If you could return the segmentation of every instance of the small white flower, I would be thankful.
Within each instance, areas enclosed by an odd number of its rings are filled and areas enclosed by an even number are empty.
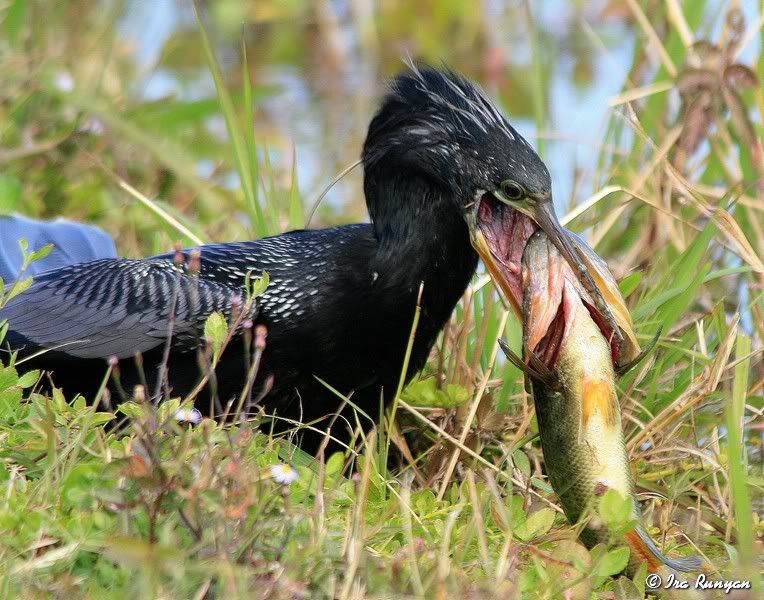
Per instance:
[[[81,129],[82,133],[90,133],[94,135],[101,135],[104,133],[105,129],[104,125],[102,121],[96,118],[90,117],[92,118],[87,119]]]
[[[174,417],[178,422],[197,424],[201,422],[202,416],[199,410],[193,407],[188,408],[180,408],[174,413]]]
[[[62,92],[69,92],[73,91],[74,87],[74,81],[71,75],[66,71],[60,71],[55,75],[54,84],[57,89]]]
[[[277,464],[271,466],[270,471],[271,471],[271,475],[275,481],[281,484],[286,485],[290,484],[298,479],[298,473],[290,464]]]

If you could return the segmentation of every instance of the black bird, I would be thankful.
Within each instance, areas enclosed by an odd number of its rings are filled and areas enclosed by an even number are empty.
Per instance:
[[[262,402],[267,409],[285,417],[310,421],[336,411],[341,401],[316,378],[351,396],[355,404],[376,419],[381,402],[392,399],[399,377],[421,283],[421,315],[406,376],[410,377],[423,367],[431,347],[475,271],[479,255],[516,310],[520,307],[519,264],[527,238],[541,226],[576,270],[608,321],[615,323],[588,272],[554,215],[549,172],[540,158],[475,84],[450,71],[414,67],[395,78],[371,123],[363,150],[364,189],[371,222],[319,230],[294,231],[261,240],[202,245],[198,284],[185,271],[178,274],[171,254],[142,259],[106,259],[49,271],[36,277],[32,286],[0,311],[0,320],[10,321],[7,342],[24,357],[49,349],[24,365],[50,371],[53,382],[67,392],[92,397],[102,378],[108,356],[119,358],[121,387],[128,390],[142,379],[135,365],[135,352],[142,353],[145,376],[152,391],[163,353],[174,289],[179,289],[168,367],[168,384],[174,396],[188,394],[200,378],[198,355],[200,334],[205,318],[214,310],[230,314],[233,298],[242,296],[246,274],[268,271],[270,284],[250,318],[268,327],[267,345],[257,380],[263,382],[272,374],[273,387]],[[216,372],[217,394],[224,403],[243,388],[249,362],[242,342],[230,344]],[[312,451],[318,438],[310,435],[303,445]],[[340,419],[334,431],[341,438],[347,425]],[[199,404],[206,412],[210,401],[201,397]]]

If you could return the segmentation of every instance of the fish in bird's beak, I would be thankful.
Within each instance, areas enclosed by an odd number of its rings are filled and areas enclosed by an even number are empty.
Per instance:
[[[663,572],[667,569],[689,572],[702,568],[702,560],[697,557],[669,558],[661,553],[640,523],[640,514],[625,448],[616,385],[616,376],[628,366],[611,343],[588,293],[576,278],[567,261],[545,231],[538,230],[529,239],[522,257],[523,311],[523,358],[517,356],[500,340],[508,359],[526,374],[526,387],[533,393],[540,439],[548,478],[570,523],[583,526],[579,529],[579,538],[588,548],[614,540],[612,533],[596,516],[597,499],[608,490],[616,492],[630,505],[630,517],[636,523],[618,535],[632,550],[627,573],[632,577],[642,561],[646,561],[649,572]],[[570,242],[593,273],[593,278],[603,293],[615,293],[620,301],[615,283],[601,260],[579,239],[571,237]],[[629,315],[613,310],[616,319]]]
[[[617,344],[619,359],[616,364],[622,366],[636,358],[640,352],[640,347],[633,329],[632,319],[616,281],[605,262],[581,237],[574,233],[568,232],[569,238],[578,255],[582,260],[611,312],[616,324],[623,336],[619,341],[616,337],[610,338],[611,346]],[[589,310],[602,331],[607,332],[609,327],[607,320],[603,318],[597,309],[595,301],[585,288],[578,290],[586,305],[595,307]]]
[[[640,355],[640,349],[634,333],[631,318],[615,281],[603,260],[596,255],[583,240],[570,233],[570,242],[591,270],[598,287],[606,298],[619,328],[625,336],[623,342],[617,344],[604,318],[595,306],[592,297],[579,281],[562,254],[544,231],[537,231],[529,240],[524,251],[522,262],[523,314],[523,335],[524,347],[538,356],[545,367],[552,371],[556,369],[557,358],[562,347],[572,348],[577,344],[589,344],[588,338],[579,333],[578,340],[568,340],[571,329],[576,326],[576,320],[584,317],[600,330],[603,339],[608,341],[613,365],[619,373],[627,367]]]
[[[579,238],[561,226],[554,211],[551,197],[515,201],[506,197],[499,191],[481,194],[468,214],[467,219],[473,246],[479,254],[492,278],[508,299],[521,321],[523,295],[521,273],[522,255],[528,240],[536,230],[542,229],[566,262],[590,305],[593,315],[622,359],[628,360],[639,352],[629,315],[617,286],[603,261]]]

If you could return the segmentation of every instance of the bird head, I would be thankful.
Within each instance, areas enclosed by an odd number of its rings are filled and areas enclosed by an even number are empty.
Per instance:
[[[512,126],[497,107],[474,83],[452,71],[410,65],[410,69],[394,78],[377,114],[371,122],[363,153],[366,195],[372,220],[394,209],[372,188],[383,178],[416,178],[427,183],[430,193],[417,195],[409,201],[418,203],[414,215],[426,209],[423,203],[438,204],[438,210],[459,214],[467,226],[471,243],[518,315],[522,308],[521,265],[522,254],[529,237],[539,228],[544,230],[595,302],[596,307],[618,341],[622,334],[610,308],[612,291],[596,284],[601,280],[594,264],[582,256],[575,239],[560,224],[553,208],[551,178],[545,164],[528,143]]]

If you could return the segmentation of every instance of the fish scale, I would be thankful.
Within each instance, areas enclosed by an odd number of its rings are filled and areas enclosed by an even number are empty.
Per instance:
[[[538,381],[532,383],[547,474],[553,487],[560,497],[566,516],[570,522],[577,524],[596,497],[595,490],[599,484],[616,490],[624,496],[630,496],[634,492],[621,434],[621,422],[613,383],[615,376],[610,357],[610,348],[580,300],[576,299],[577,304],[568,338],[572,343],[563,343],[559,359],[560,387],[557,391]],[[594,400],[581,394],[581,390],[592,383],[604,386],[608,396],[604,400],[612,404],[610,412],[601,404],[592,408],[588,419],[584,418],[585,402]],[[581,537],[589,547],[606,539],[605,533],[586,526]],[[572,402],[569,398],[582,398],[583,402]]]

